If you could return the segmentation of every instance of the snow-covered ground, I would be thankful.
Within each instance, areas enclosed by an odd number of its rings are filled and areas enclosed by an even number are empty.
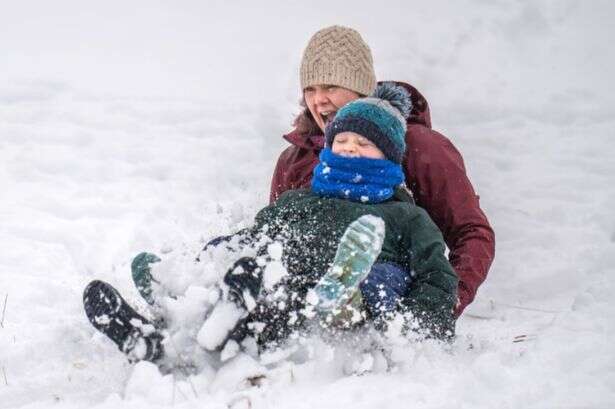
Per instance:
[[[27,407],[237,407],[270,408],[449,408],[607,408],[615,406],[615,209],[615,91],[611,75],[615,71],[614,30],[615,7],[607,1],[579,1],[335,2],[197,2],[109,1],[95,5],[77,1],[34,2],[28,0],[0,6],[0,388],[0,408]],[[312,32],[333,22],[357,27],[373,49],[378,78],[410,81],[426,95],[431,105],[434,128],[448,135],[464,155],[466,165],[497,235],[497,259],[474,304],[458,322],[458,341],[449,352],[425,344],[407,348],[407,359],[393,371],[348,376],[326,355],[299,365],[278,365],[261,387],[245,387],[241,377],[260,370],[255,362],[236,360],[221,370],[185,381],[164,377],[146,363],[131,367],[111,342],[93,330],[82,311],[81,294],[86,282],[97,277],[113,283],[143,310],[128,273],[131,257],[141,251],[195,253],[207,238],[244,226],[268,199],[268,185],[274,162],[284,143],[281,138],[297,110],[299,57]],[[527,335],[526,342],[511,342],[518,335]]]

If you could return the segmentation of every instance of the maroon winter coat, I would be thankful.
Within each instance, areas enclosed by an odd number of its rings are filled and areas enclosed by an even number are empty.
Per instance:
[[[480,208],[479,200],[467,176],[461,155],[448,139],[431,128],[430,112],[426,99],[413,87],[404,83],[397,83],[406,87],[411,93],[413,105],[412,113],[407,122],[406,144],[407,150],[403,165],[407,185],[413,193],[417,205],[425,209],[442,232],[447,245],[450,249],[449,260],[459,276],[458,296],[460,303],[456,312],[458,316],[468,304],[472,302],[479,286],[485,279],[495,254],[495,235],[485,215]],[[310,187],[313,169],[319,161],[318,156],[324,144],[324,135],[300,135],[296,130],[283,137],[292,144],[282,152],[278,160],[272,180],[270,201],[274,201],[286,190]]]

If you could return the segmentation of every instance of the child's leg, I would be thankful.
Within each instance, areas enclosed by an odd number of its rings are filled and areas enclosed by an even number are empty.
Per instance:
[[[410,274],[403,269],[398,265],[391,263],[378,263],[373,265],[371,270],[366,279],[360,284],[360,288],[365,306],[372,318],[375,319],[385,318],[396,311],[399,302],[408,291],[411,281]]]
[[[224,278],[224,282],[229,288],[229,295],[232,300],[243,307],[248,311],[252,310],[256,300],[261,290],[263,277],[263,270],[257,263],[255,259],[248,257],[243,257],[236,262],[233,266],[226,274]]]
[[[232,268],[225,275],[224,282],[228,287],[226,296],[218,302],[201,328],[197,336],[197,340],[201,346],[210,351],[222,349],[230,338],[239,344],[249,333],[247,326],[249,312],[255,308],[262,284],[262,269],[253,258],[243,257],[235,262]]]
[[[96,280],[90,283],[84,291],[83,300],[85,312],[89,320],[95,328],[103,333],[113,341],[121,351],[128,355],[130,359],[135,361],[144,360],[154,362],[160,359],[164,354],[162,343],[163,336],[148,320],[139,314],[127,304],[116,289],[104,282]]]

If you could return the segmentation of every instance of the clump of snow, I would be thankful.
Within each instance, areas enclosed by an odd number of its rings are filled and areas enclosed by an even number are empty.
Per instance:
[[[281,260],[283,252],[283,248],[282,244],[278,242],[273,242],[275,243],[271,243],[267,248],[267,251],[271,259],[277,261]]]
[[[232,358],[235,357],[240,350],[240,346],[237,342],[233,340],[229,340],[229,341],[225,343],[224,347],[220,354],[220,360],[223,362],[227,361]]]
[[[234,327],[237,322],[244,316],[246,312],[232,302],[220,301],[214,308],[209,316],[200,329],[197,336],[198,343],[207,350],[212,351],[221,346],[229,333]]]
[[[174,380],[172,375],[161,375],[157,366],[149,362],[141,361],[134,366],[132,373],[124,391],[126,399],[142,399],[149,404],[156,405],[171,405],[173,402],[174,386]]]
[[[279,261],[274,261],[267,264],[263,272],[263,287],[269,290],[273,289],[275,284],[279,282],[282,278],[288,274],[288,273],[284,265]]]
[[[312,289],[309,289],[306,296],[306,301],[308,305],[312,305],[314,306],[318,304],[319,298],[317,293]]]
[[[245,384],[252,378],[266,375],[267,371],[265,367],[261,365],[253,358],[246,354],[239,354],[230,360],[217,372],[216,376],[211,385],[211,391],[217,391],[221,390],[234,391],[244,389],[249,385]]]

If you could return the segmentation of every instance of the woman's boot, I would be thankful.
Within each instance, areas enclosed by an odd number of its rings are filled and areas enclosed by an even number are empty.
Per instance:
[[[129,306],[116,289],[107,283],[95,279],[85,288],[83,296],[84,309],[89,320],[95,328],[111,339],[121,351],[128,355],[129,359],[135,361],[144,360],[154,362],[160,359],[164,354],[162,342],[163,336],[155,326]]]

